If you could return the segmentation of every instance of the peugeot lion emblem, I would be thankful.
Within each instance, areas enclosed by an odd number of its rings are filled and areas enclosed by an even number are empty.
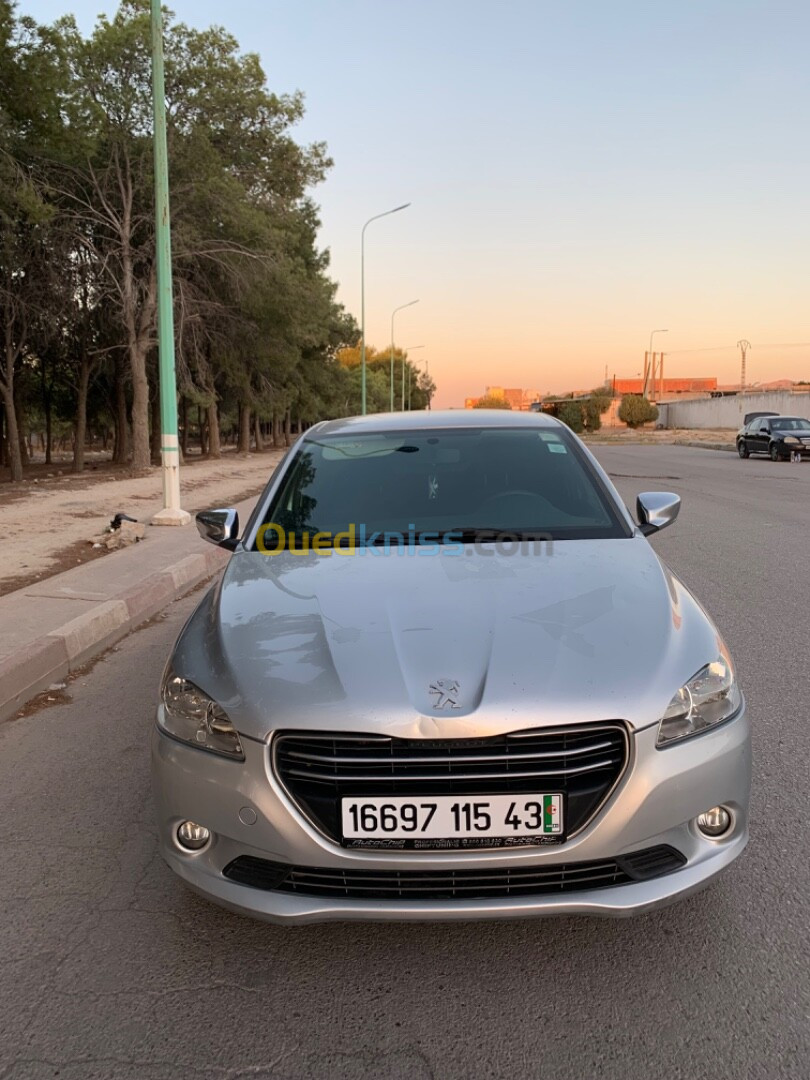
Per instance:
[[[449,707],[455,709],[462,707],[458,704],[458,699],[460,692],[460,686],[458,681],[450,679],[437,679],[430,685],[429,692],[436,696],[435,707],[437,710]]]

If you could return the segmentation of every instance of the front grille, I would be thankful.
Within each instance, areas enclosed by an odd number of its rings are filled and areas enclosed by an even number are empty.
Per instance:
[[[295,732],[282,732],[274,739],[272,749],[274,771],[296,806],[330,839],[341,841],[340,802],[342,797],[564,793],[567,837],[582,829],[609,795],[624,771],[629,754],[625,727],[617,722],[568,728],[521,731],[494,737],[467,739],[403,739],[380,735]],[[402,841],[402,846],[412,845],[414,841]]]
[[[234,882],[262,890],[336,899],[385,900],[459,900],[528,897],[599,889],[655,878],[679,869],[686,861],[681,853],[670,847],[663,845],[611,859],[527,867],[514,866],[481,870],[395,871],[380,869],[339,869],[290,866],[251,856],[239,856],[224,869],[224,876]]]

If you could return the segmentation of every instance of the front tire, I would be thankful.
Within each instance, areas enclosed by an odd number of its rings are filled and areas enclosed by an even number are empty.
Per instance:
[[[777,444],[772,443],[769,449],[769,454],[772,461],[777,462],[782,460],[782,455]]]
[[[750,457],[749,451],[744,441],[745,440],[740,440],[737,445],[738,454],[741,459],[746,459]]]

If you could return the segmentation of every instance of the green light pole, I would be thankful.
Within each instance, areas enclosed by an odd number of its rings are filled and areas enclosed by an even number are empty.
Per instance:
[[[397,312],[419,303],[419,300],[415,300],[395,308],[391,317],[391,339],[390,362],[390,411],[394,412],[394,318]]]
[[[369,224],[378,219],[400,211],[410,206],[410,203],[406,203],[383,213],[375,215],[366,221],[361,230],[361,391],[362,415],[367,415],[366,365],[365,307],[365,284],[364,247],[365,231]]]
[[[155,217],[161,430],[161,448],[164,508],[152,519],[152,524],[171,525],[186,525],[190,520],[190,515],[180,507],[178,426],[175,365],[168,165],[165,98],[162,15],[160,0],[151,0],[151,29],[154,127]]]

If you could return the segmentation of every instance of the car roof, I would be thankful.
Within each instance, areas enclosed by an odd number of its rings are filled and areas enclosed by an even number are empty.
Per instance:
[[[776,415],[770,418],[773,422],[777,422],[781,420],[791,420],[789,421],[798,420],[805,420],[808,418],[797,416],[792,416]]]
[[[415,411],[392,413],[379,413],[324,421],[307,430],[306,436],[316,432],[319,437],[342,434],[376,433],[441,429],[482,428],[544,428],[549,429],[566,427],[560,421],[546,413],[492,409],[473,410],[460,409],[454,410]]]

